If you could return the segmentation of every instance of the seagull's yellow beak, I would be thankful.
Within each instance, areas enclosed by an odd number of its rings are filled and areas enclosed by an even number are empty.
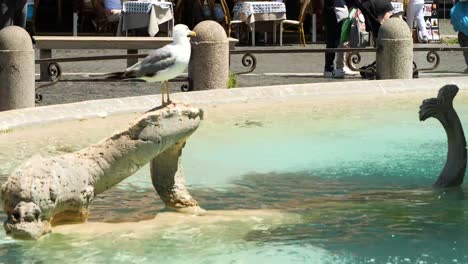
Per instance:
[[[196,37],[196,33],[193,31],[189,31],[188,35],[186,36],[189,37]]]

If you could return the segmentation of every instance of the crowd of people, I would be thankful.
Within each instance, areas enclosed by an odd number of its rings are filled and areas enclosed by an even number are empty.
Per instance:
[[[349,30],[350,22],[361,21],[365,26],[365,30],[370,33],[373,39],[377,37],[380,26],[392,16],[398,16],[405,19],[410,29],[412,30],[415,20],[417,25],[417,37],[419,42],[428,43],[429,39],[423,12],[424,4],[424,0],[408,0],[406,11],[402,14],[394,11],[394,8],[390,0],[325,0],[324,11],[324,20],[326,48],[334,48],[350,46],[355,47],[360,43],[350,45],[352,31]],[[466,34],[468,33],[468,0],[459,0],[454,3],[452,11],[452,23],[455,29],[458,33],[458,39],[461,47],[468,47],[468,39]],[[331,78],[344,78],[346,72],[343,53],[326,53],[325,60],[324,77]],[[464,52],[467,68],[464,73],[468,73],[468,52]]]

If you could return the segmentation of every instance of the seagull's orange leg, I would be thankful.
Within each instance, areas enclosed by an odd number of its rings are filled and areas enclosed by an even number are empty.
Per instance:
[[[165,82],[166,86],[167,100],[168,105],[170,103],[171,103],[169,92],[169,88],[168,81]]]
[[[162,98],[161,96],[162,100],[161,98],[162,105],[165,105],[164,95],[165,91],[164,92],[165,88],[165,82],[162,83],[161,92],[161,93]]]

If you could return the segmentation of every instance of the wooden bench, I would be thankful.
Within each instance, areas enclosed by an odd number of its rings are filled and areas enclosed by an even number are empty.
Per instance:
[[[127,50],[127,54],[138,54],[138,50],[143,49],[155,49],[163,47],[163,46],[172,42],[172,37],[93,37],[79,37],[57,36],[35,36],[36,45],[35,46],[40,52],[40,59],[52,58],[52,50],[59,49],[120,49]],[[48,80],[47,68],[47,64],[40,64],[40,80]],[[229,48],[231,51],[238,42],[238,40],[233,38],[229,38]],[[127,58],[127,68],[138,62],[138,58]]]

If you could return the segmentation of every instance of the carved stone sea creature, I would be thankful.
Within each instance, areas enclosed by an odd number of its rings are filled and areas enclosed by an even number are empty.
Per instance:
[[[65,223],[82,222],[87,220],[89,205],[95,196],[105,191],[130,176],[143,166],[152,160],[153,183],[168,208],[199,210],[198,204],[189,194],[184,184],[184,180],[180,170],[179,157],[186,140],[197,128],[203,116],[203,110],[182,105],[171,104],[161,108],[151,110],[141,116],[129,128],[114,135],[96,144],[75,152],[53,157],[33,157],[14,171],[2,186],[1,191],[4,210],[8,217],[4,224],[7,234],[16,238],[27,239],[36,239],[51,231],[51,226]]]
[[[439,91],[437,98],[425,99],[420,107],[419,117],[422,122],[428,118],[433,117],[439,120],[446,132],[448,141],[448,150],[446,162],[443,169],[434,185],[438,187],[453,187],[461,185],[463,182],[466,169],[467,157],[466,142],[462,125],[458,116],[453,106],[453,100],[458,92],[459,88],[455,85],[444,85]]]

